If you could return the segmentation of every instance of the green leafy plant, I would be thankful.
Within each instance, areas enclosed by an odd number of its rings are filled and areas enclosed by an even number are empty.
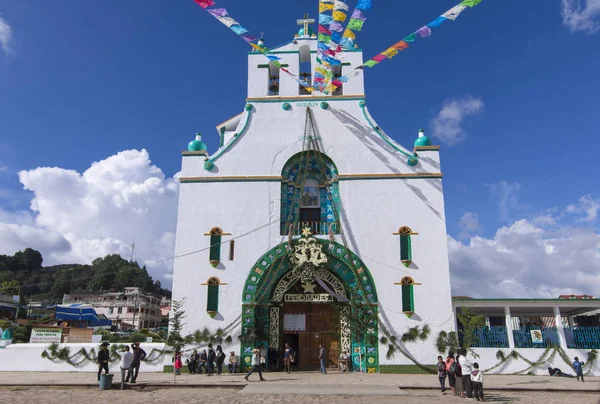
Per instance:
[[[471,308],[461,308],[460,312],[456,315],[459,323],[459,327],[462,331],[462,347],[468,350],[477,344],[478,338],[475,333],[478,328],[485,325],[485,317],[476,313]]]
[[[456,332],[452,331],[448,332],[444,331],[440,331],[436,339],[435,343],[436,349],[439,354],[444,354],[451,351],[456,353],[458,350],[458,338]]]

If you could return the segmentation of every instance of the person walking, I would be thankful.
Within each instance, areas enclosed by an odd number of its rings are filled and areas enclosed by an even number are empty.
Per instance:
[[[215,371],[215,358],[216,356],[215,351],[212,346],[212,344],[208,344],[208,350],[206,364],[206,376],[212,376]]]
[[[129,382],[129,376],[131,376],[131,383],[136,383],[136,382],[141,364],[141,361],[145,359],[147,354],[140,346],[140,342],[136,342],[131,345],[133,352],[133,363],[131,368],[131,372],[128,372],[128,376],[125,382]]]
[[[238,358],[233,351],[230,352],[228,367],[229,371],[229,373],[233,374],[236,373],[236,369],[238,360]]]
[[[326,360],[326,352],[325,348],[323,344],[319,344],[319,353],[320,369],[320,373],[323,374],[327,374],[325,362]]]
[[[461,352],[461,365],[462,371],[463,377],[462,375],[463,388],[466,393],[466,399],[473,399],[472,391],[472,387],[471,374],[473,369],[473,365],[471,361],[467,358],[465,348]]]
[[[217,345],[216,352],[217,375],[221,375],[222,374],[222,370],[223,364],[225,360],[225,356],[226,356],[223,351],[221,345]]]
[[[445,361],[446,368],[445,368],[448,378],[449,386],[451,390],[452,393],[455,394],[456,376],[456,365],[454,365],[455,361],[454,354],[452,351],[449,351],[448,355]]]
[[[252,352],[252,367],[245,377],[244,377],[246,381],[249,381],[249,376],[254,372],[258,372],[259,374],[260,381],[267,381],[263,378],[262,374],[260,358],[261,360],[261,351],[259,347],[256,347]]]
[[[445,393],[446,387],[445,389],[446,369],[446,365],[444,360],[442,356],[438,356],[437,368],[439,381],[440,382],[441,390],[442,394],[447,394]]]
[[[121,375],[121,389],[123,390],[125,388],[125,384],[126,372],[128,375],[131,371],[131,367],[133,362],[133,355],[130,351],[129,345],[123,348],[123,354],[121,357],[120,365]]]
[[[292,348],[286,342],[284,349],[284,371],[286,371],[289,375],[291,372],[291,365],[294,361],[294,353]]]
[[[583,368],[584,362],[580,362],[578,357],[574,357],[573,367],[576,373],[577,381],[579,382],[581,377],[581,382],[584,382]]]
[[[109,366],[110,356],[109,352],[107,348],[110,344],[106,341],[101,344],[97,357],[98,367],[97,380],[99,384],[100,380],[100,376],[103,370],[105,371],[105,375],[109,373]]]
[[[471,379],[473,387],[473,394],[478,401],[484,401],[483,388],[483,371],[479,370],[479,366],[478,362],[473,364],[473,369],[471,373]]]

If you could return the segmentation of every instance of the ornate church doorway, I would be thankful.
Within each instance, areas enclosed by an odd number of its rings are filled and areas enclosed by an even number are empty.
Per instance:
[[[250,367],[252,348],[260,344],[267,348],[276,368],[283,369],[283,348],[286,342],[296,351],[296,368],[300,370],[318,370],[319,344],[323,344],[327,350],[328,366],[337,366],[340,353],[345,349],[351,355],[352,369],[372,373],[378,372],[378,308],[376,288],[368,269],[358,256],[334,241],[313,238],[308,234],[292,243],[281,243],[261,257],[248,275],[242,298],[241,350],[242,368]],[[309,250],[316,247],[320,252],[308,253],[305,249],[310,245]],[[308,260],[314,265],[297,265]]]

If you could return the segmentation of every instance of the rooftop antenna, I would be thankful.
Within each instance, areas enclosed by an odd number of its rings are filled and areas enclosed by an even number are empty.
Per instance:
[[[135,245],[133,242],[131,245],[131,252],[130,261],[132,264],[133,260],[133,257],[134,253]]]

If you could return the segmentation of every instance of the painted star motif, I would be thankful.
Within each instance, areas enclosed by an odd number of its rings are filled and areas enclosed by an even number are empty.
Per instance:
[[[304,293],[315,293],[314,288],[315,290],[316,284],[312,283],[306,283],[302,284],[302,288],[304,289]]]
[[[308,237],[312,235],[311,229],[309,227],[305,227],[302,231],[302,235],[305,237]]]

